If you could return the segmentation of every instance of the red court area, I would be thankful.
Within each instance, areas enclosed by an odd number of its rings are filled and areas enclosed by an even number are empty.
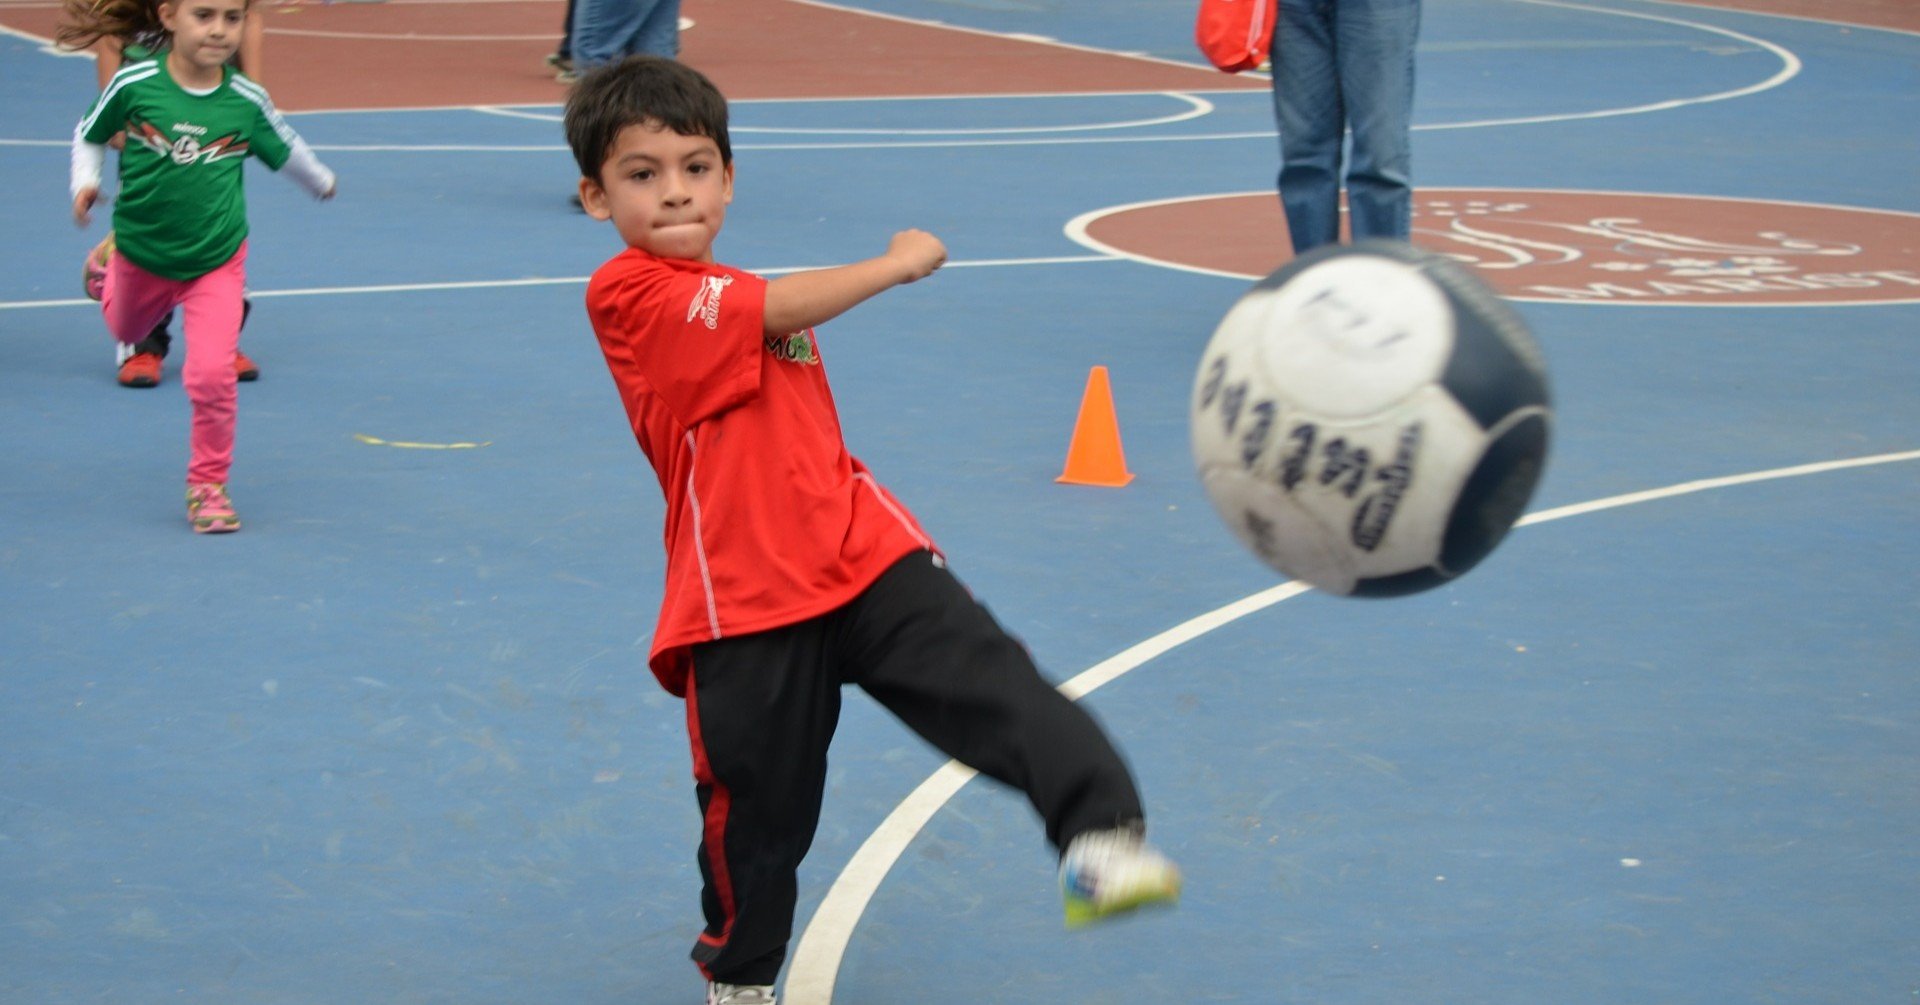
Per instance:
[[[1690,5],[1738,10],[1830,21],[1846,24],[1914,32],[1920,32],[1920,4],[1912,0],[1682,0]]]
[[[1125,55],[1101,53],[788,0],[685,0],[681,11],[697,25],[683,34],[681,59],[708,74],[733,99],[873,97],[1133,91],[1264,89],[1266,81]],[[567,92],[542,62],[557,44],[565,12],[562,0],[499,0],[465,3],[393,1],[382,3],[270,3],[265,6],[269,36],[263,77],[281,109],[296,111],[559,103]],[[59,17],[57,4],[0,6],[0,24],[51,39]]]
[[[698,24],[684,35],[682,59],[709,74],[733,99],[1265,89],[1263,78],[1223,75],[1199,65],[1189,66],[916,22],[797,0],[686,0],[682,12]],[[468,3],[422,0],[323,3],[263,1],[270,36],[264,78],[281,108],[292,111],[558,103],[566,92],[541,62],[557,43],[564,12],[563,0],[490,0]],[[1920,32],[1920,4],[1910,0],[1689,0],[1695,5],[1831,20],[1842,23]],[[50,40],[58,22],[59,4],[29,2],[0,4],[0,25]]]

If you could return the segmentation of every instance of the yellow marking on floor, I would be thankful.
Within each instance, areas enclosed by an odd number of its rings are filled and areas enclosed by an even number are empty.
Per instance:
[[[449,450],[454,449],[476,449],[491,445],[491,441],[477,442],[434,443],[400,441],[390,441],[355,432],[354,438],[364,444],[409,449]]]

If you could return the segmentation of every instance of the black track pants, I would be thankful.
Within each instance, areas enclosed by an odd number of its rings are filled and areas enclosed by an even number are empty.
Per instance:
[[[784,959],[795,909],[796,871],[816,831],[826,775],[828,747],[839,717],[841,685],[857,684],[941,752],[1027,795],[1045,823],[1047,838],[1058,848],[1080,833],[1142,819],[1139,796],[1126,765],[1091,717],[1042,678],[1024,647],[1001,628],[931,552],[917,552],[896,563],[856,599],[838,610],[792,626],[693,646],[687,709],[704,835],[698,853],[706,928],[691,954],[707,976],[732,983],[772,984]]]

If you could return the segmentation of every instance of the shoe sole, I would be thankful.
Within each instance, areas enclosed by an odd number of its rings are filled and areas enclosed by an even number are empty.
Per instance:
[[[193,518],[193,531],[197,534],[218,534],[235,532],[242,528],[240,522],[237,518]]]
[[[1176,905],[1180,894],[1179,885],[1143,890],[1131,897],[1102,906],[1080,899],[1068,899],[1065,903],[1065,924],[1070,929],[1078,929],[1103,921],[1133,913],[1142,909],[1161,906],[1170,907]]]
[[[118,384],[124,387],[135,388],[149,388],[158,386],[161,381],[156,379],[145,378],[119,379]],[[250,371],[243,371],[236,374],[236,380],[240,382],[255,382],[259,379],[260,373],[257,369]]]

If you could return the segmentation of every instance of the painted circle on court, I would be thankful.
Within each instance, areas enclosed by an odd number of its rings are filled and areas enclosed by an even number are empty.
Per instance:
[[[1668,194],[1558,190],[1429,188],[1415,190],[1412,243],[1457,258],[1506,298],[1531,302],[1703,306],[1821,306],[1920,302],[1920,214],[1813,203]],[[1253,278],[1265,276],[1291,257],[1276,193],[1264,191],[1203,196],[1118,207],[1084,215],[1067,227],[1074,239],[1114,254],[1197,271]]]

